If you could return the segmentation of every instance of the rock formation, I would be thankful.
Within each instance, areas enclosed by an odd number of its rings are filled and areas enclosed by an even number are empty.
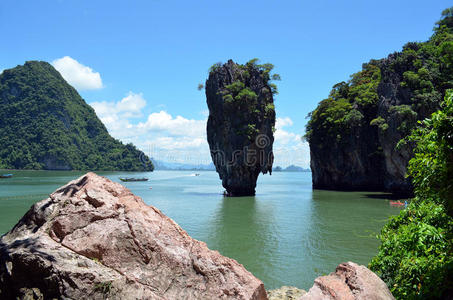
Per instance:
[[[230,60],[225,65],[217,64],[212,67],[206,82],[206,95],[209,112],[207,127],[207,136],[212,158],[224,188],[232,196],[239,196],[254,195],[257,180],[259,173],[271,173],[273,160],[272,146],[274,141],[273,132],[275,124],[275,112],[273,102],[273,95],[276,91],[276,86],[268,81],[279,78],[275,73],[271,78],[270,73],[273,66],[269,64],[259,65],[253,60],[244,65],[239,65]]]
[[[88,173],[57,190],[46,199],[34,204],[15,227],[0,239],[0,299],[24,298],[29,299],[114,299],[267,299],[263,284],[236,261],[208,249],[205,243],[193,239],[172,220],[154,207],[146,205],[141,199],[119,184],[92,173]]]
[[[132,144],[124,144],[110,135],[92,107],[85,102],[74,88],[68,84],[56,69],[47,62],[39,61],[28,61],[23,65],[0,72],[0,169],[90,170],[152,171],[154,167],[149,158]]]
[[[448,61],[452,55],[443,50],[449,42],[448,37],[453,30],[450,23],[435,28],[434,35],[425,43],[407,43],[401,52],[394,53],[383,59],[371,61],[363,66],[361,71],[352,75],[349,81],[335,84],[328,98],[320,102],[318,106],[310,115],[310,120],[307,126],[307,138],[310,144],[311,163],[313,187],[321,189],[350,190],[376,190],[393,192],[407,196],[413,192],[409,179],[405,177],[408,162],[412,156],[412,147],[410,143],[404,144],[398,142],[408,136],[419,120],[422,120],[438,109],[446,89],[453,87],[453,69]]]
[[[336,271],[326,276],[322,276],[315,279],[314,284],[306,294],[302,296],[299,300],[395,300],[385,283],[375,274],[364,266],[360,266],[352,262],[340,264],[336,269]]]

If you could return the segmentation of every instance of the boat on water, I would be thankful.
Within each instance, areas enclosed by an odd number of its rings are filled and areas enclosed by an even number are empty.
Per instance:
[[[148,178],[119,178],[121,181],[126,182],[131,182],[144,181],[148,181]]]
[[[2,174],[1,176],[0,174],[0,178],[10,178],[14,175],[12,174]]]
[[[395,206],[407,206],[407,203],[406,202],[396,201],[390,201],[390,205]]]

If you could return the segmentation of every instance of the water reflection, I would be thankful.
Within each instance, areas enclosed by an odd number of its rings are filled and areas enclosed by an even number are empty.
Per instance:
[[[208,239],[210,248],[218,250],[222,254],[235,259],[254,274],[265,275],[267,270],[275,268],[273,259],[278,248],[278,241],[275,218],[273,213],[274,209],[272,205],[269,201],[261,200],[256,197],[236,197],[232,198],[223,198],[220,203],[219,207],[212,220],[212,225],[211,232]],[[266,281],[266,278],[259,277],[260,279]]]
[[[305,248],[311,252],[312,260],[312,271],[317,275],[331,272],[340,262],[351,261],[366,265],[369,263],[371,257],[376,253],[379,242],[376,237],[380,230],[387,220],[387,216],[397,213],[398,211],[386,204],[385,200],[375,197],[371,198],[368,194],[359,192],[342,192],[314,190],[312,199],[313,203],[313,209],[307,226],[309,235],[308,240],[311,241],[311,245]]]

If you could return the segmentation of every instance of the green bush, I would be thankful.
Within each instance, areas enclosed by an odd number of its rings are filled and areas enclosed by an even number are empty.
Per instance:
[[[386,122],[386,120],[380,116],[379,116],[371,121],[370,120],[370,125],[373,126],[378,126],[379,128],[380,129],[384,131],[388,129],[389,126],[388,125]]]
[[[397,299],[437,299],[443,297],[452,292],[453,282],[453,220],[452,216],[453,182],[453,91],[446,91],[445,101],[442,105],[442,109],[432,114],[431,118],[423,120],[407,139],[415,144],[414,157],[410,160],[408,168],[408,175],[412,177],[416,197],[410,205],[397,216],[392,218],[390,222],[384,226],[380,236],[381,244],[378,255],[370,262],[370,268],[378,274],[387,284]]]
[[[259,131],[254,123],[260,123],[266,120],[271,120],[272,125],[275,121],[275,107],[273,103],[273,97],[277,92],[277,86],[271,81],[280,80],[280,75],[271,73],[274,67],[271,63],[259,64],[256,58],[249,61],[245,64],[235,64],[236,70],[230,74],[232,76],[230,84],[224,86],[218,93],[223,99],[225,118],[229,119],[231,115],[234,115],[233,130],[237,135],[241,135],[253,142]],[[218,71],[218,68],[222,68],[222,64],[215,64],[211,69],[210,73]],[[242,113],[237,114],[238,110]]]
[[[380,236],[382,242],[378,255],[370,262],[370,269],[374,271],[386,282],[394,296],[398,299],[436,299],[443,295],[448,287],[453,282],[449,282],[453,264],[453,258],[451,254],[451,236],[453,224],[453,219],[447,215],[443,206],[429,201],[420,202],[416,201],[411,204],[397,216],[392,219],[383,229]]]

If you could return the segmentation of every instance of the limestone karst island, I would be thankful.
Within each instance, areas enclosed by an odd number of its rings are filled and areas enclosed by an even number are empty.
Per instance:
[[[285,1],[84,1],[5,1],[0,2],[0,25],[3,40],[0,55],[0,299],[45,300],[49,299],[264,300],[452,300],[453,291],[453,8],[449,1]]]

